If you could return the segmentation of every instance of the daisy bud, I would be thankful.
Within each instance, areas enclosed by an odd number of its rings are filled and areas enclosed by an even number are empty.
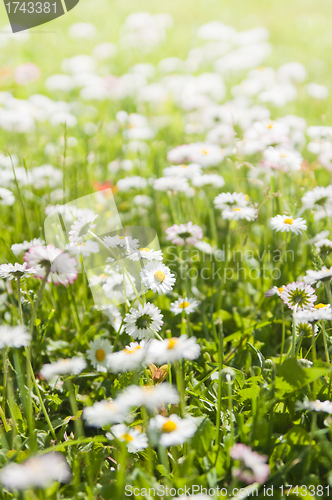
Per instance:
[[[221,375],[223,380],[227,382],[230,381],[230,382],[234,380],[236,375],[234,370],[233,369],[229,367],[226,367],[221,370]]]
[[[155,366],[157,365],[151,364],[150,363],[149,367],[152,377],[152,379],[155,384],[163,382],[166,378],[168,374],[168,365],[163,365],[160,367]]]

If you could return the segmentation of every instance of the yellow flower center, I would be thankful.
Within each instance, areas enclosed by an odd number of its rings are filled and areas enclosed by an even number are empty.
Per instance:
[[[168,350],[172,350],[176,345],[178,343],[178,339],[173,337],[170,339],[169,340],[168,346],[167,348]]]
[[[292,225],[293,223],[293,219],[291,218],[286,218],[284,221],[285,224]]]
[[[165,274],[161,271],[157,271],[154,275],[155,279],[159,282],[161,283],[163,282],[165,278]]]
[[[234,208],[233,210],[234,212],[241,211],[241,208]]]
[[[177,429],[177,425],[173,421],[169,420],[163,424],[162,428],[162,432],[169,433],[170,433],[176,430]]]
[[[279,293],[282,293],[284,289],[283,287],[279,287],[278,289]]]
[[[143,251],[148,252],[151,250],[148,248],[142,248],[138,249],[142,252]]]
[[[249,201],[249,197],[246,193],[245,197],[246,201]]]
[[[187,165],[183,164],[180,166],[183,168],[187,168]]]
[[[274,128],[273,127],[273,124],[271,123],[270,123],[267,128],[270,129]]]
[[[179,303],[179,308],[182,308],[183,309],[189,306],[190,305],[189,302],[185,301],[183,302],[180,304]]]
[[[208,154],[208,151],[205,149],[203,149],[202,152],[205,156],[206,155]]]
[[[328,305],[321,303],[319,303],[315,305],[314,308],[317,309],[326,308],[327,306]]]
[[[287,156],[287,154],[281,153],[280,156],[282,158],[286,158]]]
[[[105,351],[101,348],[96,351],[96,359],[100,362],[102,362],[105,358]]]
[[[125,434],[120,437],[128,443],[132,441],[133,439],[133,437],[128,433]]]
[[[124,349],[124,352],[127,354],[132,354],[136,352],[137,350],[141,349],[141,346],[137,345],[139,346],[136,346],[132,348],[128,349]]]

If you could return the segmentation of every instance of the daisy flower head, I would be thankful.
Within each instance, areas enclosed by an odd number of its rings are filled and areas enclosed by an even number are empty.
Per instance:
[[[194,435],[197,429],[197,425],[192,418],[185,418],[181,419],[178,415],[173,414],[168,417],[158,415],[150,420],[149,427],[150,432],[154,435],[160,444],[166,447],[176,445],[180,445],[184,443]]]
[[[89,238],[87,241],[76,243],[71,243],[65,247],[71,255],[78,256],[80,255],[85,256],[90,256],[92,252],[93,253],[98,253],[99,251],[99,247],[98,243],[93,241]]]
[[[332,204],[332,185],[328,185],[330,186],[324,187],[316,186],[312,191],[308,191],[302,198],[302,202],[303,206],[307,209],[313,209],[319,207],[326,208]]]
[[[40,373],[44,379],[50,380],[57,376],[75,374],[73,375],[77,375],[83,371],[86,366],[86,362],[84,358],[76,356],[76,357],[64,359],[61,359],[53,363],[43,365],[40,371]]]
[[[60,453],[55,452],[51,452],[40,456],[32,456],[20,464],[10,463],[0,470],[0,481],[5,488],[11,491],[16,490],[24,490],[32,488],[46,488],[51,485],[54,481],[65,483],[71,481],[71,473],[67,462],[64,456]]]
[[[185,178],[177,176],[168,176],[164,177],[157,178],[154,182],[153,186],[156,191],[160,191],[185,192],[189,190],[190,188],[188,181]]]
[[[289,308],[293,310],[299,310],[312,308],[317,298],[315,294],[315,290],[309,285],[302,282],[292,282],[286,286],[280,295],[280,297]]]
[[[107,360],[107,356],[112,353],[113,349],[112,345],[110,343],[107,339],[99,338],[89,343],[89,349],[86,353],[88,358],[95,369],[102,372],[107,372],[107,367],[108,363]]]
[[[145,303],[144,305],[140,304],[138,305],[138,309],[132,308],[130,310],[126,315],[124,319],[125,327],[124,326],[125,331],[135,339],[144,339],[153,337],[156,331],[157,333],[163,324],[162,317],[163,319],[160,309],[155,306],[151,303]]]
[[[100,428],[117,423],[122,423],[122,422],[130,420],[130,416],[128,413],[128,407],[118,402],[118,398],[114,400],[104,400],[99,402],[95,402],[92,406],[86,407],[83,411],[83,417],[87,424],[92,427],[100,427]]]
[[[307,229],[306,221],[302,218],[298,218],[294,219],[292,216],[284,215],[277,215],[271,219],[271,227],[277,231],[284,232],[293,232],[296,234],[300,234]]]
[[[239,207],[227,208],[222,211],[222,218],[226,220],[242,220],[244,219],[248,221],[253,221],[257,219],[257,211],[252,207],[243,207]]]
[[[331,252],[332,250],[332,241],[326,238],[322,238],[324,239],[319,239],[314,245],[317,251],[321,254],[327,254]]]
[[[139,240],[134,238],[130,236],[114,235],[116,236],[108,236],[104,237],[103,241],[105,245],[109,248],[119,248],[119,249],[127,251],[127,252],[131,252],[138,249],[139,245]]]
[[[234,192],[232,193],[228,192],[226,193],[221,193],[214,199],[214,203],[215,207],[221,210],[228,209],[232,207],[246,207],[249,203],[249,199],[248,195],[241,193]]]
[[[148,447],[148,441],[147,437],[145,433],[141,432],[137,429],[129,427],[124,424],[118,424],[111,427],[111,432],[106,433],[106,437],[110,440],[116,439],[125,443],[130,454],[131,453],[136,453]]]
[[[265,297],[270,297],[276,295],[278,295],[280,298],[281,293],[284,291],[285,287],[285,285],[283,285],[280,287],[274,286],[271,288],[266,292],[265,293]]]
[[[39,238],[36,238],[30,241],[26,241],[26,240],[22,243],[17,244],[13,244],[11,247],[12,252],[17,256],[18,255],[25,251],[34,246],[43,246],[45,245],[45,241]]]
[[[175,276],[166,265],[156,262],[150,262],[141,270],[140,274],[143,285],[150,289],[154,292],[158,292],[158,294],[165,294],[172,290],[175,282]]]
[[[53,282],[55,285],[62,284],[65,286],[75,281],[77,277],[77,262],[75,258],[71,257],[69,253],[64,252],[60,249],[51,244],[44,246],[35,246],[30,248],[23,258],[29,268],[33,268],[35,273],[34,276],[43,280],[47,275],[47,282],[49,283]]]
[[[131,343],[122,350],[117,352],[112,353],[107,356],[107,361],[108,369],[113,373],[119,373],[127,371],[132,371],[140,369],[144,366],[148,364],[145,360],[147,355],[147,351],[144,340],[139,343],[135,342]]]
[[[233,475],[242,481],[246,482],[248,484],[255,482],[263,484],[269,475],[270,471],[269,465],[267,463],[267,456],[258,454],[249,447],[243,444],[238,443],[230,449],[230,455],[233,460],[240,460],[240,468],[233,469]]]
[[[327,282],[331,280],[332,276],[332,267],[330,268],[326,268],[328,267],[324,266],[318,271],[312,270],[308,270],[306,271],[306,275],[304,278],[304,282],[309,284],[313,284],[317,282],[323,281]]]
[[[165,382],[157,385],[139,386],[130,386],[123,391],[117,398],[123,406],[134,407],[144,406],[152,411],[161,409],[163,407],[168,404],[178,404],[179,400],[179,396],[176,390],[168,383]]]
[[[188,359],[193,360],[199,357],[201,349],[197,342],[196,336],[188,338],[186,334],[179,337],[174,337],[160,341],[155,339],[149,344],[148,351],[148,358],[150,362],[160,365],[166,363],[171,363],[183,359]]]
[[[270,146],[263,152],[264,158],[264,165],[270,168],[284,171],[285,172],[292,171],[296,171],[300,170],[303,162],[303,159],[300,154],[296,151],[283,148],[279,147],[277,148]]]
[[[303,402],[299,401],[298,400],[295,404],[296,411],[303,410],[321,412],[326,412],[324,413],[332,414],[332,402],[328,400],[323,401],[323,402],[319,400],[311,401],[307,400],[306,398]]]
[[[77,220],[74,221],[69,232],[69,238],[70,242],[75,243],[83,243],[83,237],[85,237],[91,229],[97,226],[93,223],[98,216],[99,215],[90,210],[87,210],[79,216]]]
[[[311,308],[296,312],[295,316],[296,322],[300,322],[315,323],[321,320],[327,320],[332,321],[332,313],[330,304],[318,304]]]
[[[6,347],[13,347],[17,348],[24,347],[29,345],[31,341],[31,335],[27,331],[24,326],[20,325],[14,327],[7,325],[0,325],[0,349]]]
[[[181,245],[187,244],[191,245],[195,245],[198,241],[202,239],[203,235],[203,231],[198,225],[194,224],[190,221],[184,225],[183,223],[179,224],[175,224],[167,229],[166,230],[167,235],[166,239],[174,244]]]
[[[129,259],[133,261],[137,261],[141,260],[144,264],[145,263],[149,261],[162,261],[163,257],[163,254],[161,250],[157,250],[151,249],[147,247],[143,247],[136,250],[130,251],[129,250],[128,257]]]
[[[199,305],[199,301],[195,299],[191,298],[189,299],[186,297],[177,300],[173,303],[170,304],[170,310],[176,315],[181,313],[184,312],[187,314],[194,312],[198,305]]]
[[[312,326],[309,322],[296,320],[296,335],[299,336],[306,338],[310,338],[312,335]],[[314,324],[314,334],[316,335],[318,332],[318,326]]]
[[[15,197],[13,193],[9,189],[2,187],[0,187],[0,205],[4,205],[11,206],[13,205],[15,201]]]
[[[0,278],[4,279],[8,279],[9,281],[13,279],[18,279],[27,278],[34,274],[35,270],[32,268],[28,268],[28,266],[27,262],[24,262],[23,265],[16,263],[14,265],[10,263],[8,264],[4,264],[0,265]]]

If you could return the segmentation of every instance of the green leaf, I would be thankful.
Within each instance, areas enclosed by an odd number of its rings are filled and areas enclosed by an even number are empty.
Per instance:
[[[281,397],[286,393],[291,393],[298,390],[331,371],[331,366],[319,361],[315,362],[313,366],[309,368],[301,368],[294,358],[290,358],[283,363],[278,369],[275,383],[276,393],[277,397]]]

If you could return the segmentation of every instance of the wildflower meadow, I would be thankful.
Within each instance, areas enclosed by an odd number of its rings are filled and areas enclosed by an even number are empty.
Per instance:
[[[81,0],[75,9],[45,25],[13,34],[0,7],[0,367],[0,498],[24,500],[222,499],[271,498],[325,499],[332,496],[332,226],[332,130],[329,46],[331,7],[322,1],[218,2],[214,0],[171,2]]]

